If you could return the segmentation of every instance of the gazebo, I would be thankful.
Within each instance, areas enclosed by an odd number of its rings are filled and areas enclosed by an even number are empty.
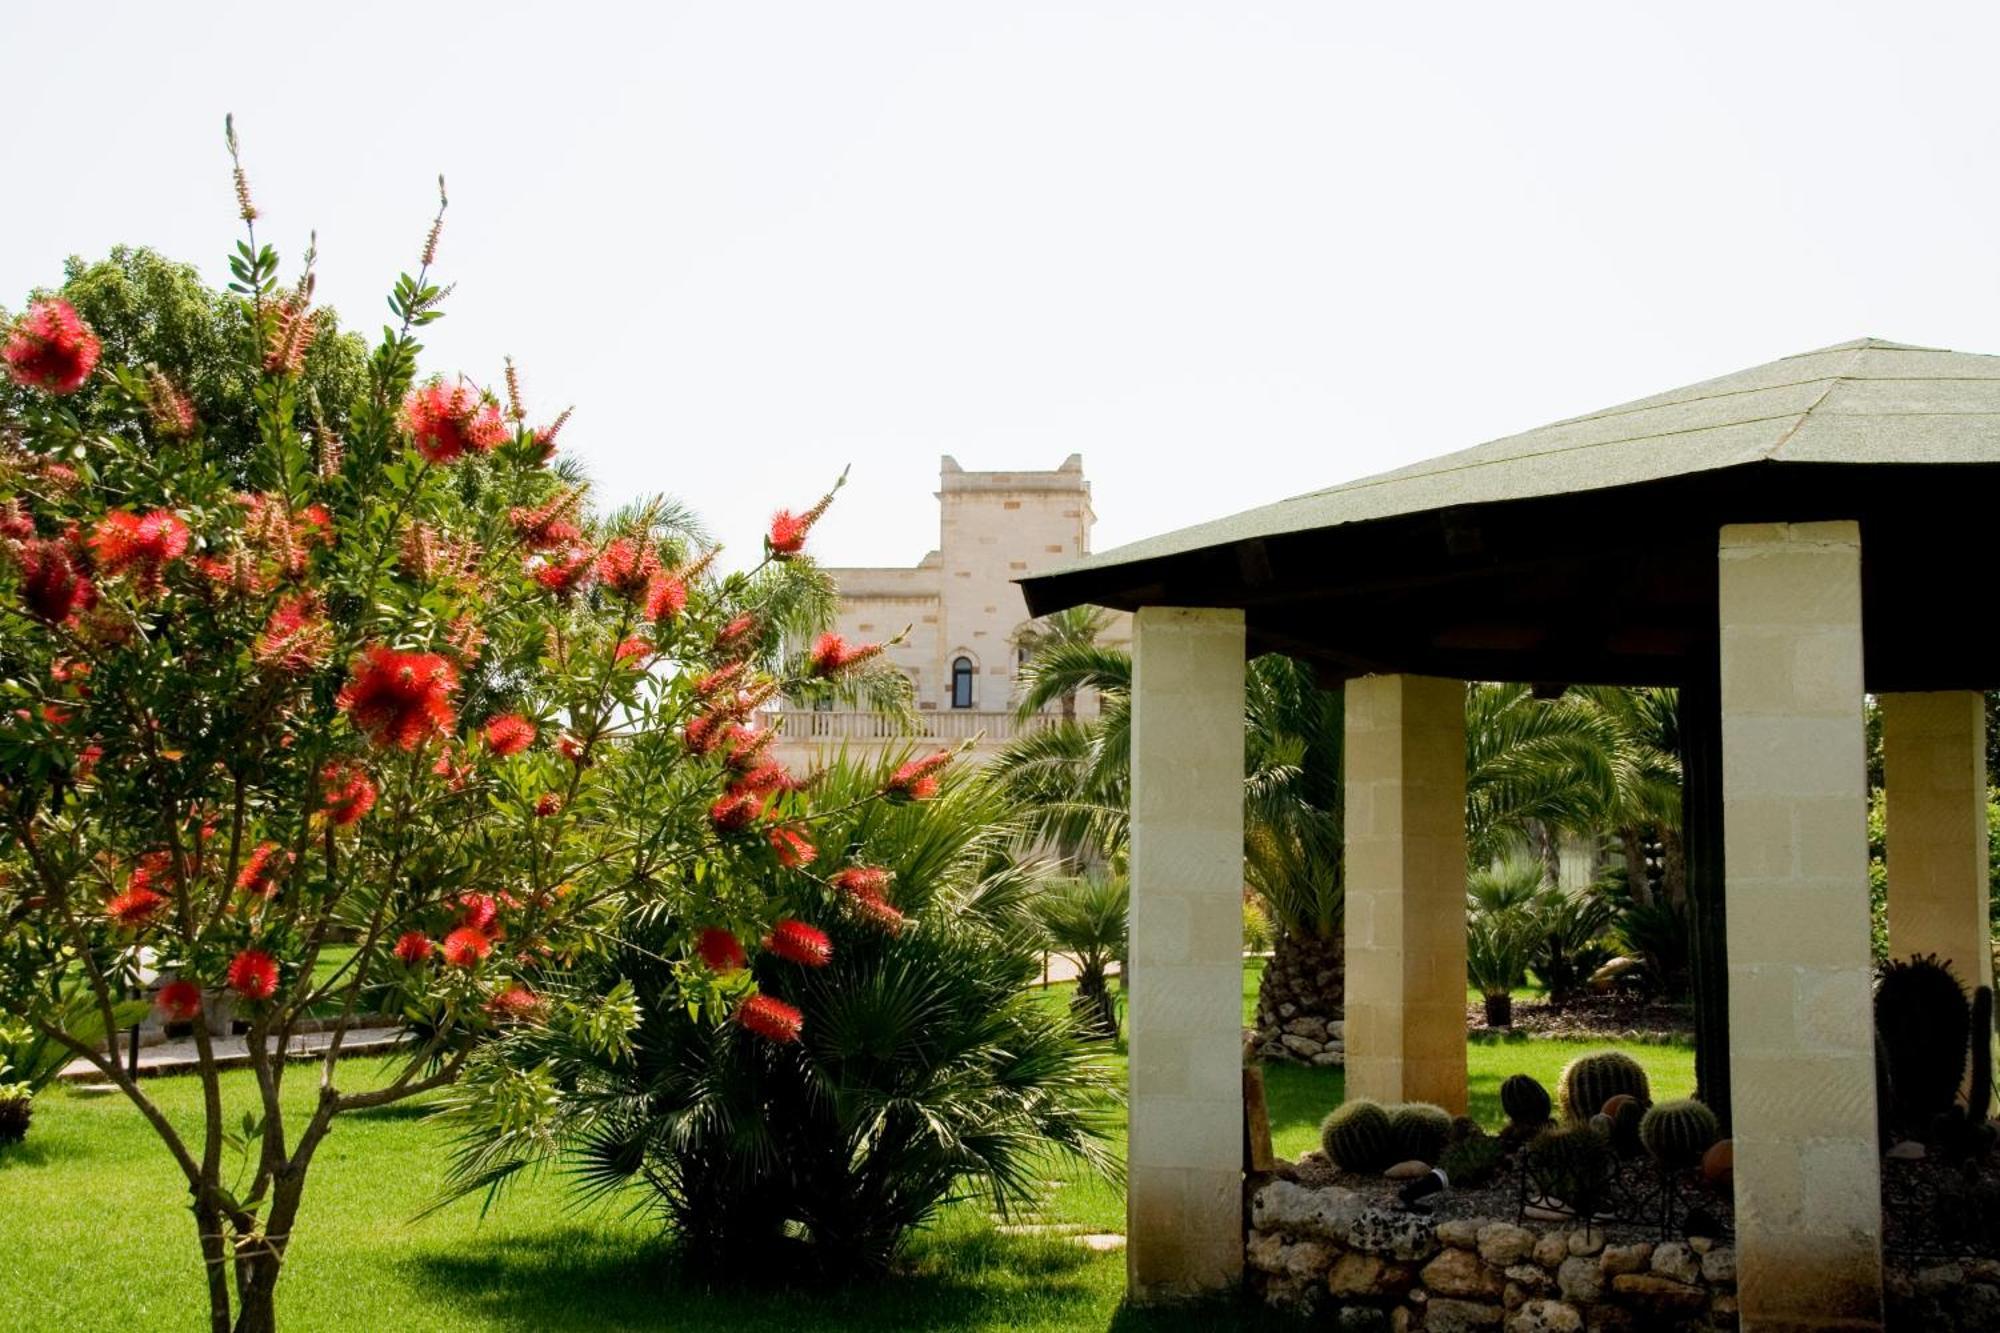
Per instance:
[[[1864,339],[1774,362],[1120,548],[1023,581],[1035,615],[1089,602],[1134,612],[1128,1284],[1140,1300],[1228,1285],[1243,1271],[1240,949],[1244,662],[1274,650],[1305,660],[1346,693],[1347,1094],[1466,1107],[1463,681],[1679,686],[1682,693],[1684,812],[1697,973],[1713,998],[1697,1015],[1699,1091],[1733,1128],[1740,1312],[1745,1329],[1880,1327],[1882,1316],[1880,1173],[1872,1033],[1864,692],[1878,696],[1884,721],[1892,952],[1942,954],[1969,984],[1989,984],[1983,689],[2000,687],[2000,660],[1979,602],[2000,483],[2000,359]]]

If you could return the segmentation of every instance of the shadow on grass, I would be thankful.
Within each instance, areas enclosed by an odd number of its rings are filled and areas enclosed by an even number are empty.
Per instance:
[[[1047,1327],[1086,1328],[1100,1321],[1107,1294],[1105,1264],[1123,1266],[1065,1242],[982,1231],[915,1244],[903,1270],[883,1280],[838,1287],[790,1282],[781,1265],[751,1281],[721,1282],[691,1271],[665,1239],[635,1244],[629,1234],[608,1236],[584,1225],[526,1239],[482,1235],[417,1255],[398,1264],[442,1305],[494,1328],[513,1330],[756,1330],[817,1329],[854,1331],[1009,1327],[1018,1319]],[[1215,1326],[1177,1323],[1133,1328]]]
[[[1274,1311],[1243,1291],[1206,1300],[1159,1306],[1120,1306],[1107,1327],[1110,1333],[1212,1333],[1216,1330],[1233,1330],[1242,1333],[1295,1333],[1309,1326],[1304,1317]]]

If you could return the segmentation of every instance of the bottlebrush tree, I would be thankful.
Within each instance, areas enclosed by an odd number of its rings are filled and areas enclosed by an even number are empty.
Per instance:
[[[828,597],[802,548],[825,503],[777,517],[757,567],[722,576],[684,511],[662,501],[599,517],[557,447],[566,416],[530,418],[510,365],[501,395],[462,378],[420,377],[418,333],[442,313],[433,271],[444,199],[414,275],[399,278],[359,396],[333,413],[301,384],[303,355],[322,326],[310,268],[283,282],[239,164],[234,178],[245,237],[229,263],[246,333],[235,350],[255,411],[211,423],[158,367],[116,359],[69,303],[45,297],[6,329],[0,351],[13,384],[0,430],[0,1011],[91,1063],[139,1109],[187,1179],[214,1331],[273,1329],[276,1290],[315,1153],[340,1114],[394,1103],[452,1082],[479,1045],[525,1024],[551,1025],[614,1048],[638,1019],[631,996],[577,993],[575,973],[634,912],[689,923],[662,945],[689,1012],[787,1042],[800,1020],[717,957],[799,946],[761,884],[814,861],[810,784],[768,760],[762,707],[780,694],[883,684],[871,647],[800,636]],[[102,1033],[131,994],[148,993],[166,1020],[192,1025],[206,1115],[192,1134],[171,1123],[98,1036],[71,1019],[81,990]],[[358,1021],[374,1012],[397,1016],[405,1039],[388,1065],[338,1062]],[[232,1024],[247,1052],[255,1104],[233,1105],[217,1064]],[[924,771],[869,799],[920,800],[934,784]],[[298,1035],[325,1034],[311,1065],[286,1064]],[[287,1077],[316,1079],[316,1092],[286,1096]]]

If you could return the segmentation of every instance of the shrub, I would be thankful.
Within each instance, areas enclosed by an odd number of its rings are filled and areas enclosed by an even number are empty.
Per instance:
[[[1362,1174],[1377,1173],[1397,1161],[1390,1113],[1379,1104],[1367,1099],[1355,1099],[1343,1103],[1327,1116],[1321,1125],[1321,1143],[1326,1156],[1341,1169]]]
[[[1051,1009],[1028,984],[1038,974],[1040,940],[1031,920],[1036,874],[1012,853],[1015,809],[979,776],[952,780],[925,806],[887,807],[867,801],[895,768],[836,765],[819,779],[815,841],[839,871],[743,866],[737,873],[763,876],[762,891],[825,942],[795,958],[766,951],[747,968],[766,997],[791,1005],[804,1029],[796,1042],[755,1041],[720,1018],[689,1011],[673,948],[678,924],[667,914],[628,918],[587,985],[631,1008],[636,1021],[613,1043],[557,1026],[518,1029],[477,1057],[448,1114],[460,1134],[451,1193],[497,1190],[523,1170],[554,1159],[573,1168],[586,1193],[630,1190],[661,1216],[688,1254],[709,1269],[768,1276],[776,1253],[795,1237],[795,1270],[843,1278],[883,1272],[907,1235],[953,1198],[978,1192],[1000,1211],[1038,1198],[1052,1153],[1116,1174],[1106,1143],[1114,1084],[1070,1015]],[[514,1120],[515,1088],[536,1089],[535,1114]]]
[[[30,1126],[33,1110],[33,1093],[25,1083],[5,1081],[10,1068],[0,1063],[0,1146],[16,1144],[24,1140]]]
[[[1484,1136],[1474,1136],[1460,1140],[1446,1148],[1437,1165],[1454,1188],[1476,1188],[1491,1180],[1505,1160],[1506,1146],[1500,1139]]]

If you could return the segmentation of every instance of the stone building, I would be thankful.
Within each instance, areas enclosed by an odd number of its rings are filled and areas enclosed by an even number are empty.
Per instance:
[[[1017,579],[1087,555],[1095,517],[1080,455],[1071,455],[1055,470],[973,472],[946,455],[940,463],[938,546],[911,567],[827,569],[842,594],[835,630],[851,641],[881,641],[905,633],[884,657],[911,680],[920,722],[915,733],[882,716],[866,711],[788,709],[780,713],[779,757],[800,765],[844,748],[850,752],[975,741],[975,755],[988,755],[1021,727],[1015,716],[1017,670],[1026,657],[1019,635],[1030,619]],[[1130,643],[1130,618],[1120,613],[1099,640],[1109,644]],[[1083,700],[1080,712],[1089,717],[1095,701]]]

